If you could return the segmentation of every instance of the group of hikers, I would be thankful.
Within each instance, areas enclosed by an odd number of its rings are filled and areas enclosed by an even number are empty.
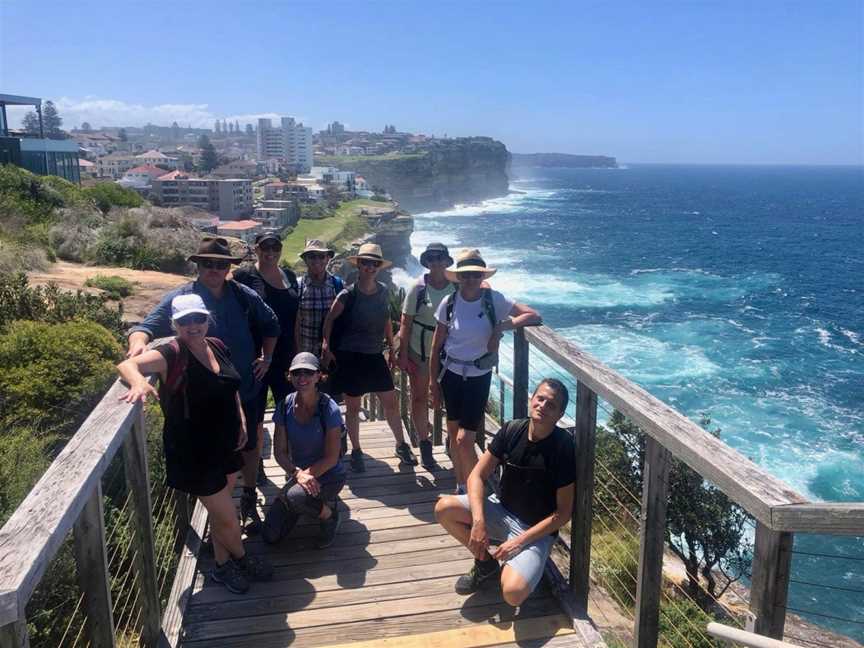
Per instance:
[[[319,520],[319,548],[333,544],[340,524],[338,496],[346,481],[346,428],[351,447],[348,464],[354,473],[366,471],[359,426],[362,396],[373,392],[382,404],[400,464],[414,467],[418,462],[405,438],[393,381],[395,366],[410,377],[412,421],[419,441],[420,462],[428,471],[438,470],[429,433],[429,403],[445,406],[448,448],[457,485],[455,496],[442,496],[434,507],[437,521],[475,556],[475,566],[457,581],[456,590],[467,595],[498,574],[506,602],[518,606],[538,584],[557,531],[571,516],[575,470],[573,439],[556,425],[568,405],[567,387],[556,379],[542,379],[530,399],[529,418],[506,422],[478,460],[474,442],[485,429],[485,406],[503,332],[541,322],[538,312],[493,290],[487,281],[494,273],[476,249],[464,249],[453,260],[445,244],[431,243],[419,257],[426,271],[405,295],[398,335],[393,334],[387,285],[378,280],[379,272],[391,265],[377,244],[365,243],[348,260],[358,271],[351,287],[327,270],[335,252],[319,240],[309,240],[300,255],[307,272],[301,277],[281,265],[282,243],[276,234],[262,234],[255,240],[255,264],[241,266],[225,238],[205,237],[189,260],[197,265],[197,279],[166,294],[146,318],[129,332],[127,358],[117,368],[130,390],[121,398],[131,403],[158,398],[165,417],[163,437],[168,486],[197,497],[208,511],[215,567],[209,576],[237,594],[247,591],[252,581],[271,579],[273,568],[264,557],[246,555],[242,529],[278,543],[304,515]],[[274,399],[273,457],[286,474],[286,483],[261,521],[256,487],[267,482],[261,458],[268,391]],[[485,482],[499,465],[503,466],[499,494],[486,495]],[[243,477],[239,521],[232,497],[238,473]],[[345,399],[344,425],[338,401]],[[158,375],[158,390],[148,379]]]

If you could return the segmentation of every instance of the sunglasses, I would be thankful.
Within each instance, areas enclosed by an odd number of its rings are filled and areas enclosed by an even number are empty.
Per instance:
[[[479,279],[484,275],[480,272],[476,272],[470,271],[468,272],[462,272],[458,273],[459,279]]]
[[[272,243],[274,244],[265,244],[259,245],[260,250],[265,251],[279,251],[283,248],[282,244]]]
[[[359,264],[363,266],[370,267],[374,267],[376,268],[381,266],[381,261],[374,260],[368,259],[359,259]]]
[[[444,260],[448,257],[442,254],[426,254],[426,258],[428,262],[439,262]]]
[[[298,369],[290,371],[290,375],[293,377],[311,377],[317,372],[313,370],[307,369]]]
[[[203,259],[199,259],[197,263],[201,267],[208,269],[226,270],[230,267],[231,263],[230,261],[221,260]]]
[[[309,260],[316,261],[326,259],[328,255],[324,253],[313,253],[309,252],[302,256],[305,260]]]
[[[174,321],[177,322],[175,323],[182,326],[197,325],[201,325],[207,322],[208,316],[201,313],[192,313],[194,314],[187,315]]]

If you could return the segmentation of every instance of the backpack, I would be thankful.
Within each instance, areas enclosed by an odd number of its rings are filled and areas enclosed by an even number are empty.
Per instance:
[[[350,328],[351,322],[351,312],[357,297],[357,283],[348,286],[346,298],[343,304],[343,310],[339,317],[332,324],[329,349],[334,353],[339,347],[342,339]]]
[[[326,435],[327,430],[326,421],[327,409],[328,401],[332,400],[328,394],[323,392],[319,392],[317,407],[316,412],[322,432]],[[340,432],[340,449],[339,458],[341,459],[345,454],[347,450],[347,428],[343,419]],[[288,404],[288,398],[293,396],[292,403],[296,401],[296,391],[286,397],[285,401],[286,409]]]
[[[190,418],[188,399],[186,388],[187,384],[186,373],[189,363],[189,351],[185,345],[181,345],[175,336],[168,342],[175,354],[175,360],[172,366],[168,367],[165,380],[160,389],[160,399],[170,402],[179,392],[183,395],[184,419]],[[220,338],[213,337],[206,337],[206,341],[227,355],[227,348]]]
[[[428,294],[427,283],[428,274],[424,274],[418,282],[418,286],[415,305],[414,318],[411,325],[415,325],[421,328],[421,339],[420,343],[421,349],[421,361],[426,363],[426,346],[425,342],[427,333],[434,333],[435,327],[418,321],[416,317],[420,310],[421,306],[425,304],[431,307],[431,303],[427,299]]]

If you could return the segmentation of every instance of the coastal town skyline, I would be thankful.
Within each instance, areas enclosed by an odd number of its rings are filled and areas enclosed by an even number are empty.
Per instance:
[[[543,4],[539,9],[492,3],[430,8],[414,4],[334,5],[356,15],[350,20],[314,15],[311,4],[297,4],[303,15],[282,41],[286,9],[212,3],[174,7],[172,21],[159,21],[158,38],[165,47],[153,47],[150,20],[139,18],[138,4],[111,6],[93,2],[51,6],[51,21],[26,3],[9,2],[0,7],[0,74],[4,92],[52,98],[70,129],[87,122],[98,128],[178,124],[211,130],[216,119],[243,124],[289,115],[318,132],[337,119],[350,130],[378,132],[386,124],[396,124],[404,131],[444,137],[486,135],[504,142],[512,152],[556,152],[613,155],[624,162],[844,164],[864,163],[862,107],[862,3],[840,0],[817,6],[798,3],[700,5],[671,3],[648,7],[625,3],[613,6]],[[34,35],[43,45],[37,58],[27,46]],[[10,110],[10,124],[19,124],[24,112]]]

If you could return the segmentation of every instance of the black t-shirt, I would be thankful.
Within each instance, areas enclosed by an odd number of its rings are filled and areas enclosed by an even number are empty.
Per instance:
[[[528,438],[530,420],[526,418],[507,422],[499,431],[490,444],[488,449],[499,461],[503,468],[501,483],[501,503],[525,524],[531,526],[553,513],[557,507],[557,490],[574,483],[576,476],[575,451],[574,441],[569,433],[557,426],[547,438],[534,442]]]
[[[275,313],[279,321],[280,329],[280,336],[274,349],[272,366],[280,369],[288,367],[294,355],[294,330],[299,307],[299,291],[296,275],[288,269],[280,268],[288,288],[277,288],[268,283],[260,273],[255,265],[240,267],[233,272],[233,279],[255,290]]]

